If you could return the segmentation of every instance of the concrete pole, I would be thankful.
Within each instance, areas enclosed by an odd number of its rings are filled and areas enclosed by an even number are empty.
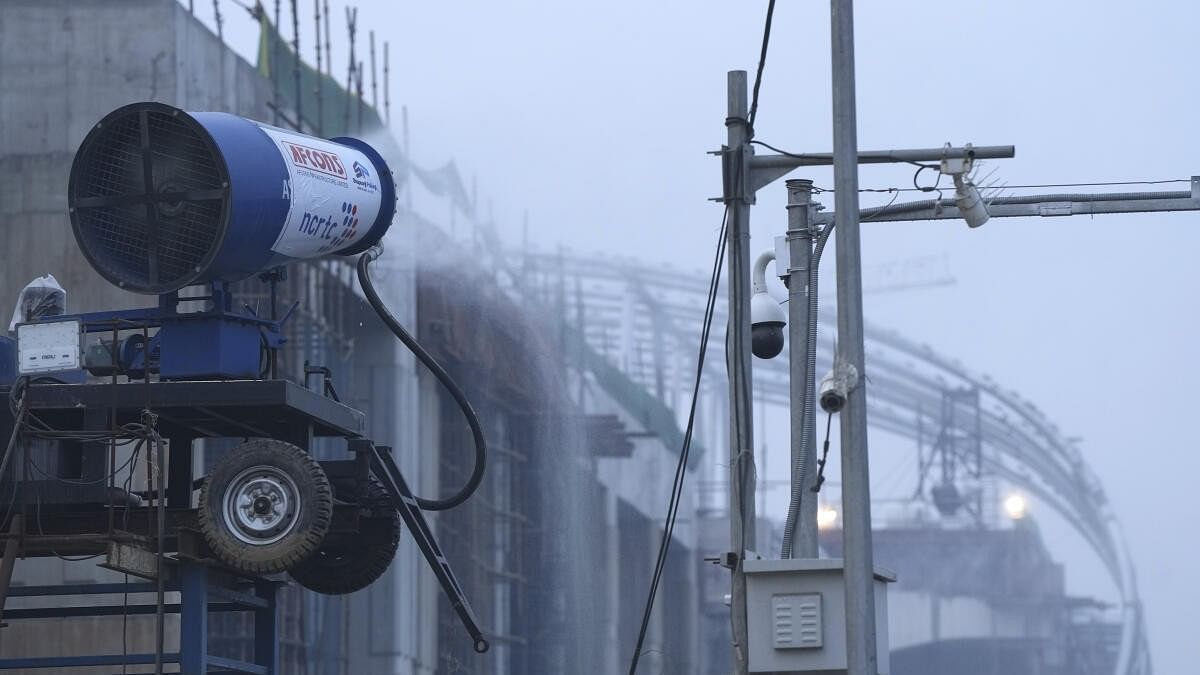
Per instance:
[[[815,480],[816,458],[814,433],[815,427],[815,378],[808,368],[810,351],[817,347],[809,342],[809,277],[812,254],[813,232],[809,221],[812,186],[812,180],[786,180],[788,225],[786,236],[790,259],[788,268],[789,330],[790,421],[792,470],[791,477],[793,494],[799,491],[799,509],[791,535],[792,550],[789,557],[804,558],[818,558],[817,517],[817,499],[810,489]],[[800,466],[806,468],[801,476]]]
[[[748,170],[741,162],[744,153],[750,153],[748,121],[747,75],[745,71],[730,71],[727,75],[728,97],[727,120],[727,147],[733,161],[726,162],[726,201],[729,210],[727,229],[729,323],[727,329],[726,356],[730,389],[730,436],[729,457],[731,550],[736,554],[736,562],[731,575],[731,603],[734,675],[746,675],[748,670],[746,598],[745,575],[740,562],[746,551],[755,549],[755,517],[752,413],[751,342],[750,304],[751,290],[749,240],[749,213],[751,193],[747,191]]]
[[[864,354],[864,346],[858,189],[853,14],[853,0],[831,0],[832,100],[836,235],[838,352],[835,367],[849,365],[857,369],[858,381],[850,392],[846,406],[840,413],[843,529],[845,576],[847,659],[849,675],[877,675],[875,608],[873,589],[873,560],[870,504]]]

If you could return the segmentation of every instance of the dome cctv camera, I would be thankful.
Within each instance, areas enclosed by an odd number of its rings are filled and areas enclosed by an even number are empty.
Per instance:
[[[776,258],[772,251],[762,253],[756,260],[752,272],[751,328],[752,353],[760,359],[772,359],[782,351],[784,344],[784,329],[787,323],[785,314],[776,301],[767,293],[765,279],[766,265]]]
[[[751,299],[751,327],[752,351],[755,356],[762,359],[772,359],[782,351],[784,344],[784,329],[786,325],[786,319],[784,313],[775,300],[764,291],[754,293]]]

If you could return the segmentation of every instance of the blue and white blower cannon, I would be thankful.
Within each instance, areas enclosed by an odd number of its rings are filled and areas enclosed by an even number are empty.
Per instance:
[[[104,552],[117,534],[113,518],[131,532],[159,531],[152,539],[159,553],[204,558],[245,577],[284,573],[319,593],[344,594],[366,587],[385,572],[397,548],[402,523],[416,540],[480,653],[489,647],[421,511],[450,508],[464,502],[481,482],[486,451],[477,418],[459,388],[388,312],[373,288],[368,269],[395,214],[395,189],[391,172],[377,150],[354,138],[317,139],[221,112],[187,112],[160,103],[134,103],[106,115],[83,140],[71,170],[68,199],[72,226],[80,251],[102,277],[126,291],[159,296],[153,308],[28,317],[16,327],[16,378],[0,385],[11,403],[0,419],[10,441],[0,463],[1,498],[38,507],[42,529],[23,535],[22,555]],[[382,320],[448,388],[463,410],[475,436],[475,469],[463,490],[448,499],[426,500],[413,496],[386,448],[365,437],[365,414],[338,401],[330,386],[319,393],[275,375],[276,352],[286,341],[284,326],[295,307],[276,315],[275,288],[287,264],[302,259],[356,255],[363,292]],[[158,453],[159,480],[142,491],[114,484],[118,445]],[[271,287],[270,315],[235,305],[229,284],[256,276]],[[203,477],[193,476],[192,442],[212,438],[240,439]],[[345,438],[348,459],[317,462],[308,452],[315,437]]]

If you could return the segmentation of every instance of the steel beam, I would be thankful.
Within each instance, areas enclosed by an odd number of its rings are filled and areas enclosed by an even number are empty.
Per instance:
[[[1190,211],[1200,210],[1200,199],[1192,196],[1190,192],[1125,194],[1115,200],[1111,194],[1079,195],[1037,195],[996,199],[987,205],[991,218],[1020,217],[1057,217],[1061,216]],[[952,200],[928,200],[920,202],[861,210],[861,219],[875,222],[888,222],[962,219],[961,213]],[[817,215],[817,222],[827,223],[837,219],[836,212]]]
[[[943,159],[971,158],[976,159],[992,159],[1011,158],[1015,156],[1015,146],[983,146],[977,147],[969,146],[916,149],[903,149],[857,152],[857,164],[876,164],[922,162],[937,162]],[[753,190],[757,190],[797,168],[812,166],[833,166],[835,153],[789,153],[785,154],[771,154],[751,157],[749,164],[751,170],[750,183]]]

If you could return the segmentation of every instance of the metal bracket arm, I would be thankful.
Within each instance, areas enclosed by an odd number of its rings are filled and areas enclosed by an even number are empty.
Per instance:
[[[722,162],[723,194],[721,201],[727,203],[739,199],[746,204],[755,204],[755,190],[751,188],[751,161],[754,155],[753,147],[747,144],[736,148],[723,146],[720,154]]]
[[[1012,158],[1015,154],[1015,146],[973,146],[969,144],[961,147],[946,146],[939,148],[886,150],[878,151],[858,151],[858,164],[908,163],[915,162],[937,162],[956,159],[974,160]],[[833,165],[833,153],[791,153],[787,154],[771,154],[751,157],[748,162],[750,169],[750,187],[756,191],[800,167]]]
[[[412,493],[390,454],[373,445],[371,449],[371,465],[375,473],[391,496],[405,524],[438,580],[452,607],[474,642],[474,650],[479,653],[485,653],[491,647],[479,627],[476,618],[447,560],[443,554],[418,505],[416,497]]]
[[[1018,197],[1002,197],[987,201],[988,214],[993,218],[1016,217],[1059,217],[1063,216],[1186,211],[1200,211],[1200,190],[1194,187],[1188,191],[1128,193],[1068,194],[1027,195]],[[930,200],[862,210],[859,216],[872,222],[940,220],[961,218],[961,214],[954,201],[948,200]],[[836,213],[821,213],[814,218],[818,224],[826,225],[836,219]]]

